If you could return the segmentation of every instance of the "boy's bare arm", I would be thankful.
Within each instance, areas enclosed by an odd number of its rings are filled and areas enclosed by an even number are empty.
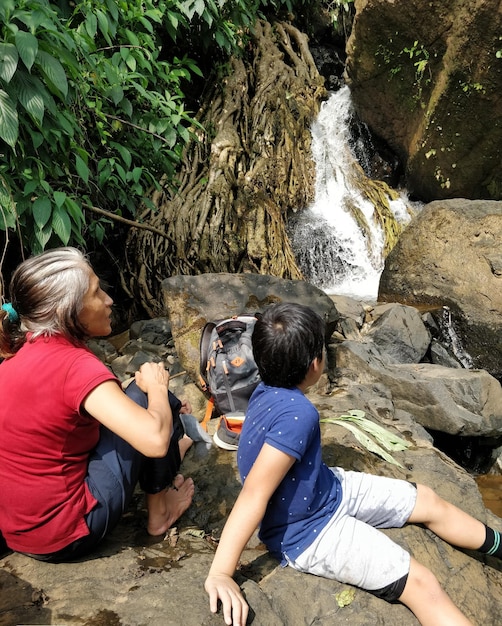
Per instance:
[[[223,530],[217,550],[204,587],[210,596],[210,607],[213,612],[217,611],[218,599],[221,600],[225,623],[237,626],[244,626],[247,618],[248,608],[238,586],[232,578],[241,554],[250,538],[262,519],[270,498],[294,462],[294,458],[265,443],[246,480]]]

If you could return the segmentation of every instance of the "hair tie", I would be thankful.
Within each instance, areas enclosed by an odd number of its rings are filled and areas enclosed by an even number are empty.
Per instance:
[[[14,308],[11,303],[4,303],[1,307],[3,310],[7,312],[8,318],[11,323],[14,323],[19,321],[19,316],[17,312]]]

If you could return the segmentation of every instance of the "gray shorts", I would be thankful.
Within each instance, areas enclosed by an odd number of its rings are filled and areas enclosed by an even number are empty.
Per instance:
[[[409,518],[415,506],[417,493],[415,485],[405,481],[358,472],[346,471],[340,468],[330,468],[342,484],[342,501],[338,509],[316,540],[299,556],[293,561],[285,555],[289,565],[297,570],[347,583],[371,591],[379,590],[400,580],[409,573],[410,554],[377,529],[402,527]]]

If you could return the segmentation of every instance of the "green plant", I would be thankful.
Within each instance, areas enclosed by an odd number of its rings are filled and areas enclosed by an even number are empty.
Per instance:
[[[478,92],[479,93],[485,93],[486,90],[485,90],[484,86],[479,83],[475,82],[474,83],[468,82],[460,82],[460,85],[464,93]]]
[[[415,40],[411,46],[405,47],[397,53],[396,53],[388,47],[380,44],[376,52],[376,56],[382,58],[383,62],[388,68],[390,79],[405,71],[406,63],[403,57],[406,57],[413,62],[414,89],[413,100],[414,103],[421,102],[423,90],[424,86],[429,85],[432,80],[432,75],[430,67],[430,53],[424,45]],[[392,38],[388,41],[392,44]]]
[[[5,0],[0,8],[0,26],[3,42],[0,47],[0,138],[4,143],[0,175],[15,203],[17,214],[13,215],[12,206],[2,204],[5,217],[0,223],[0,228],[11,228],[14,219],[19,220],[25,246],[35,253],[54,243],[83,242],[88,223],[85,210],[97,204],[120,215],[125,212],[135,215],[136,208],[162,176],[172,177],[184,143],[188,140],[194,121],[184,110],[181,83],[199,70],[188,58],[161,61],[157,31],[165,19],[172,21],[183,16],[169,10],[165,3],[148,1],[85,0],[77,4],[69,16],[64,18],[47,0]],[[92,234],[100,240],[105,229],[94,226]]]
[[[372,421],[365,418],[365,412],[355,409],[348,411],[347,414],[336,417],[326,418],[319,420],[324,423],[338,424],[349,430],[363,446],[371,452],[381,457],[389,463],[402,467],[402,465],[391,456],[390,452],[404,450],[410,447],[410,443],[380,426]]]
[[[56,0],[2,0],[0,7],[0,218],[0,231],[17,228],[23,247],[34,253],[60,243],[84,244],[90,237],[102,242],[110,225],[119,220],[132,224],[140,207],[150,203],[151,189],[176,185],[176,173],[184,146],[199,126],[186,107],[185,89],[203,74],[198,65],[187,53],[193,50],[200,58],[217,56],[208,51],[219,50],[222,58],[243,48],[250,29],[262,11],[278,11],[303,5],[305,0]]]
[[[415,97],[417,101],[421,101],[423,85],[431,82],[431,76],[429,62],[430,54],[426,48],[416,40],[410,48],[404,48],[404,52],[408,54],[410,59],[414,61],[413,65],[415,69],[415,85],[417,92]],[[426,70],[428,70],[428,74],[426,76]]]
[[[326,9],[331,18],[333,24],[336,30],[340,26],[338,25],[343,24],[346,15],[350,13],[354,0],[331,0],[327,5]]]

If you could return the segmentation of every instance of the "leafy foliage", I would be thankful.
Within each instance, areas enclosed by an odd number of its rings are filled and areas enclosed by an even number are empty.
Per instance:
[[[411,444],[395,434],[388,431],[374,422],[366,418],[364,411],[354,409],[349,410],[347,414],[336,417],[321,419],[321,422],[337,424],[349,430],[359,442],[368,450],[373,453],[378,455],[389,463],[401,467],[403,466],[388,453],[395,451],[402,451],[410,447]]]
[[[0,221],[0,228],[12,227],[14,218],[19,220],[24,245],[35,253],[54,243],[82,242],[89,232],[100,240],[103,235],[103,223],[97,222],[86,224],[84,208],[97,204],[119,214],[126,211],[134,215],[139,202],[162,175],[172,176],[193,121],[184,109],[181,83],[199,70],[188,58],[174,58],[169,62],[160,59],[159,32],[165,19],[181,22],[185,17],[178,11],[168,10],[164,3],[86,0],[78,4],[68,16],[45,0],[5,0],[0,7],[2,41],[0,52],[0,135],[3,152],[0,175],[17,208],[17,215],[12,214],[12,204],[2,202],[4,220]]]
[[[25,248],[34,254],[50,246],[70,243],[83,245],[90,237],[103,242],[109,218],[102,217],[103,209],[111,216],[135,216],[139,206],[148,201],[151,190],[163,184],[175,185],[175,175],[184,145],[198,128],[194,118],[186,109],[184,89],[203,76],[198,65],[186,52],[199,49],[201,58],[212,49],[227,55],[240,50],[246,44],[246,36],[261,10],[291,10],[303,1],[281,0],[81,0],[74,3],[69,0],[1,0],[0,16],[0,231],[17,228]]]

